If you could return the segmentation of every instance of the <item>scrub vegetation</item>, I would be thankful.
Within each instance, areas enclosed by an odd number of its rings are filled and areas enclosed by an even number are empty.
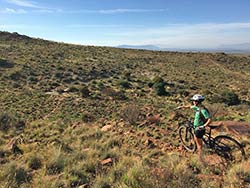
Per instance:
[[[124,188],[205,187],[250,187],[250,150],[249,127],[243,134],[229,133],[244,145],[247,159],[238,163],[229,163],[220,159],[216,155],[206,152],[207,162],[202,161],[195,153],[188,153],[182,148],[177,134],[178,124],[181,120],[177,118],[174,108],[182,104],[186,104],[192,95],[198,93],[206,95],[206,105],[212,111],[217,113],[213,116],[213,121],[223,121],[250,122],[250,55],[244,54],[206,53],[150,51],[66,44],[31,38],[17,33],[0,32],[0,152],[0,187],[32,187],[43,188],[94,187],[99,188],[120,187]],[[149,119],[149,114],[154,115],[160,114],[160,120],[154,121]],[[184,116],[191,117],[191,112],[186,111]]]

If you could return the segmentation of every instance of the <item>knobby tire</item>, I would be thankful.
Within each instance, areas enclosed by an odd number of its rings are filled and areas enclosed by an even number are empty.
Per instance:
[[[237,141],[229,136],[223,135],[218,135],[220,136],[216,136],[214,140],[215,142],[215,150],[217,154],[223,157],[227,160],[234,162],[238,162],[245,158],[245,152],[243,146]]]

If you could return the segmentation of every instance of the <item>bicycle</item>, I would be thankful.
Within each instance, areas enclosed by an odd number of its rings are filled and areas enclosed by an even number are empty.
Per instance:
[[[207,130],[206,128],[206,132],[202,139],[205,146],[204,147],[211,149],[215,151],[215,153],[224,158],[227,160],[236,162],[240,161],[245,158],[245,153],[243,145],[233,138],[227,135],[219,135],[215,137],[212,137],[211,133],[213,129],[217,128],[217,126],[209,125]],[[189,151],[192,152],[196,151],[197,148],[196,143],[194,139],[194,127],[191,121],[187,120],[187,122],[185,123],[180,125],[178,131],[181,142],[184,148]]]

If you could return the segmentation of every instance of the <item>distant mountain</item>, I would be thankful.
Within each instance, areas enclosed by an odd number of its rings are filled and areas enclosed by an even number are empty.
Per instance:
[[[151,44],[147,45],[122,45],[116,46],[117,48],[136,49],[140,49],[158,51],[166,51],[185,52],[216,52],[235,53],[250,53],[250,43],[241,43],[239,44],[234,44],[220,45],[219,47],[215,48],[162,48],[156,45]],[[24,41],[29,42],[35,39],[25,35],[22,35],[16,32],[10,33],[11,32],[0,31],[1,38],[2,40],[11,41],[16,41],[14,42],[20,41]],[[36,37],[37,41],[50,42],[47,40],[45,40],[37,38]]]
[[[250,43],[244,43],[242,44],[223,45],[222,45],[217,48],[163,48],[159,47],[156,45],[122,45],[116,46],[119,48],[138,49],[150,50],[163,51],[168,51],[187,52],[216,52],[235,53],[250,53]]]
[[[226,45],[222,45],[217,49],[222,50],[226,52],[233,53],[235,52],[236,54],[237,52],[240,53],[250,53],[250,43],[242,43],[240,44],[236,44]]]
[[[134,49],[138,49],[151,50],[163,50],[161,48],[155,45],[120,45],[116,47],[121,48]]]

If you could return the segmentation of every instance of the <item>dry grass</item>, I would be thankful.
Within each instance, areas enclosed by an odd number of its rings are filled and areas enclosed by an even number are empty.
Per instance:
[[[0,32],[0,97],[1,106],[0,115],[0,187],[26,187],[51,188],[58,187],[63,188],[84,186],[89,187],[144,187],[160,187],[226,187],[249,186],[249,160],[220,169],[213,165],[203,165],[195,154],[188,154],[181,148],[177,133],[178,121],[170,117],[175,107],[181,104],[187,104],[191,95],[198,93],[206,95],[206,104],[214,115],[214,120],[250,121],[249,102],[249,92],[250,60],[249,56],[239,56],[217,53],[184,53],[121,49],[102,47],[72,45],[34,39],[4,32]],[[154,89],[155,78],[159,78],[165,85],[159,89],[165,89],[168,95],[158,96]],[[159,122],[148,122],[142,126],[134,126],[144,122],[147,112],[154,115],[161,114]],[[245,150],[248,158],[250,154],[249,136],[238,139],[246,144]],[[22,152],[14,153],[10,146],[13,140],[17,141],[16,145]],[[232,91],[234,94],[232,100],[238,97],[240,105],[230,107]],[[223,91],[227,91],[227,100],[222,95]],[[192,116],[191,112],[187,112],[185,116]],[[105,132],[102,128],[109,125]]]

